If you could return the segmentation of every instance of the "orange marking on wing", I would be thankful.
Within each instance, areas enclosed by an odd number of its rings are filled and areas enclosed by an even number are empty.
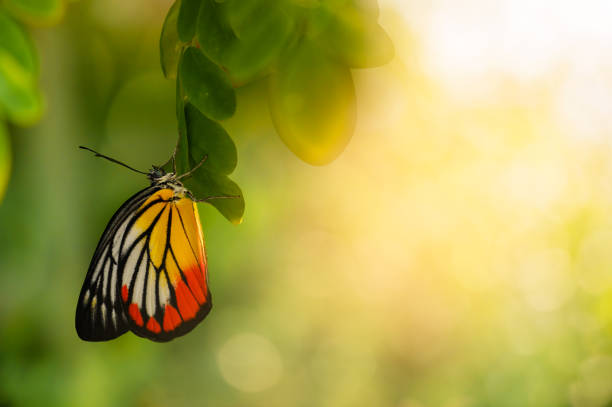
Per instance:
[[[133,303],[131,303],[128,310],[130,316],[135,323],[140,326],[143,326],[143,320],[141,315],[137,304]]]
[[[205,263],[201,262],[200,261],[199,267],[193,270],[193,274],[194,274],[199,284],[202,289],[203,293],[207,293],[206,272],[206,267]]]
[[[122,285],[121,293],[123,301],[126,302],[127,302],[129,291],[128,293],[128,289],[126,285]]]
[[[171,331],[177,327],[180,323],[180,317],[177,310],[171,305],[167,304],[165,310],[164,318],[163,323],[163,327],[164,331]]]
[[[175,288],[176,298],[180,314],[184,320],[188,320],[193,318],[196,314],[199,307],[196,301],[183,280],[180,280]]]
[[[161,328],[158,322],[152,317],[150,317],[147,323],[146,328],[151,331],[155,333],[159,333],[161,330]]]
[[[199,304],[203,304],[206,300],[205,294],[203,292],[201,283],[197,277],[198,274],[201,274],[200,269],[197,267],[185,271],[185,275],[188,284],[192,292]]]

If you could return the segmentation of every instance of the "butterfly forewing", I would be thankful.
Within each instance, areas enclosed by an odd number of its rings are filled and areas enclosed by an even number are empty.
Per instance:
[[[75,322],[76,329],[80,338],[90,341],[102,341],[115,338],[125,333],[128,329],[127,319],[124,314],[118,289],[118,282],[121,277],[121,269],[119,265],[121,256],[119,251],[123,237],[127,231],[135,212],[159,187],[149,187],[139,192],[126,201],[115,213],[109,222],[99,242],[88,270],[78,301]]]
[[[202,233],[196,206],[189,198],[175,196],[173,189],[160,189],[148,197],[130,220],[122,241],[120,250],[119,269],[123,271],[118,288],[129,328],[138,335],[157,341],[167,341],[190,331],[207,315],[212,306],[210,293],[208,289],[206,258]]]

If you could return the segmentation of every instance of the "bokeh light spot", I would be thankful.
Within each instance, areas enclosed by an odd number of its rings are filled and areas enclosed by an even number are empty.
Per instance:
[[[223,378],[232,386],[244,392],[257,392],[265,390],[275,385],[281,378],[283,371],[283,365],[281,357],[277,349],[268,339],[253,333],[243,333],[231,337],[220,349],[217,356],[217,362]]]

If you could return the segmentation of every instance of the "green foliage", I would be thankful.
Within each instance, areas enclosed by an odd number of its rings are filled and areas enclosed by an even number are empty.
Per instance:
[[[64,0],[5,0],[0,5],[0,111],[4,111],[7,119],[17,124],[24,125],[32,124],[40,118],[43,108],[42,98],[38,86],[38,62],[32,42],[19,20],[32,24],[47,24],[55,22],[64,14]]]
[[[42,103],[37,84],[37,77],[38,71],[35,53],[31,42],[23,28],[12,18],[0,9],[0,108],[5,111],[9,120],[22,125],[29,124],[37,120],[40,116],[42,108]]]
[[[47,24],[55,22],[63,15],[64,5],[63,0],[5,0],[0,3],[0,200],[2,199],[9,175],[11,162],[9,144],[9,138],[4,121],[10,121],[19,125],[29,125],[37,122],[43,112],[43,100],[38,85],[38,63],[34,47],[28,34],[19,20],[32,24]]]
[[[194,47],[189,47],[185,49],[179,68],[181,84],[187,98],[195,106],[204,114],[215,120],[222,120],[231,117],[234,113],[236,106],[236,100],[235,93],[226,75],[219,66],[210,61],[201,51]]]
[[[272,118],[281,137],[287,146],[298,156],[310,164],[319,165],[331,162],[342,152],[350,140],[355,121],[355,92],[350,69],[345,65],[331,58],[319,48],[306,39],[304,42],[287,51],[279,61],[277,71],[270,77],[269,98]]]
[[[32,45],[23,28],[6,13],[0,11],[0,28],[1,32],[0,39],[0,48],[14,58],[17,64],[25,71],[29,73],[34,73],[38,70]]]
[[[386,33],[371,15],[350,2],[347,2],[338,7],[330,7],[329,3],[323,3],[318,12],[319,14],[317,20],[324,23],[317,36],[318,45],[330,54],[335,55],[351,68],[367,68],[384,64],[393,57],[394,49],[391,41]]]
[[[177,25],[179,39],[185,43],[190,41],[195,35],[197,19],[201,0],[183,0],[180,4]]]
[[[236,3],[228,11],[228,20],[237,37],[228,48],[223,61],[224,65],[228,68],[234,81],[240,83],[247,82],[261,74],[268,71],[287,43],[295,27],[295,22],[293,10],[287,10],[282,7],[282,2],[273,2],[262,8],[259,0],[245,0]]]
[[[163,73],[166,78],[175,80],[177,71],[178,63],[182,47],[177,28],[178,15],[181,3],[180,0],[172,5],[164,21],[160,38],[160,60]]]
[[[187,125],[188,142],[189,144],[191,165],[197,164],[203,157],[207,157],[204,163],[200,168],[209,172],[227,175],[231,173],[235,168],[237,163],[237,154],[235,145],[223,127],[215,121],[209,119],[199,112],[200,111],[188,102],[185,107],[185,113]],[[198,135],[206,135],[206,137],[198,137]]]
[[[236,106],[236,97],[233,88],[261,79],[269,81],[269,102],[275,126],[282,140],[299,158],[313,165],[322,165],[333,161],[345,148],[354,130],[356,101],[351,69],[377,66],[388,62],[393,56],[393,46],[388,36],[378,24],[378,8],[376,0],[339,0],[317,1],[279,0],[272,2],[261,0],[177,0],[170,9],[164,23],[160,40],[161,64],[165,77],[177,79],[177,117],[179,132],[177,151],[177,172],[183,173],[194,167],[205,155],[207,159],[188,182],[190,189],[200,199],[225,196],[208,200],[227,218],[236,224],[240,222],[245,206],[239,187],[227,177],[236,166],[236,147],[219,122],[233,116]]]
[[[233,223],[237,224],[241,222],[244,210],[244,201],[240,188],[226,176],[235,170],[237,159],[237,154],[235,145],[227,133],[221,125],[203,115],[199,110],[189,103],[184,107],[185,120],[187,127],[189,158],[189,167],[193,168],[203,159],[205,160],[192,176],[184,182],[195,196],[204,199],[216,208],[224,216]]]
[[[196,48],[188,47],[183,54],[179,63],[179,80],[177,80],[177,117],[179,137],[175,159],[177,173],[182,174],[194,168],[203,160],[203,164],[188,178],[183,182],[196,198],[209,203],[233,224],[241,224],[245,205],[241,190],[228,176],[236,168],[237,154],[235,144],[221,125],[205,115],[202,111],[223,116],[220,106],[224,106],[223,98],[230,98],[233,102],[230,115],[235,107],[235,98],[233,89],[227,84],[221,90],[214,88],[219,85],[210,74],[202,80],[199,69],[200,63],[211,64],[215,68],[207,67],[213,70],[218,68],[213,64]],[[167,172],[173,170],[171,162],[164,167]],[[213,87],[209,92],[205,89],[208,85]]]
[[[202,0],[197,21],[197,39],[202,50],[211,60],[220,65],[224,66],[225,53],[236,40],[236,36],[229,23],[226,12],[227,2],[219,4],[213,0]]]
[[[2,3],[12,14],[29,23],[40,24],[56,23],[62,16],[64,12],[64,2],[61,0],[6,0]]]

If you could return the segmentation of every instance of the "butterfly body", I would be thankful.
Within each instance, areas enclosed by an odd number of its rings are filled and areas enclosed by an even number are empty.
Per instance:
[[[78,300],[75,324],[80,339],[91,341],[101,341],[113,339],[130,330],[140,336],[156,341],[165,342],[189,332],[207,315],[212,306],[211,294],[208,288],[207,265],[203,236],[196,204],[191,194],[173,173],[167,173],[154,166],[148,175],[151,185],[132,196],[118,209],[109,222],[97,246]]]

